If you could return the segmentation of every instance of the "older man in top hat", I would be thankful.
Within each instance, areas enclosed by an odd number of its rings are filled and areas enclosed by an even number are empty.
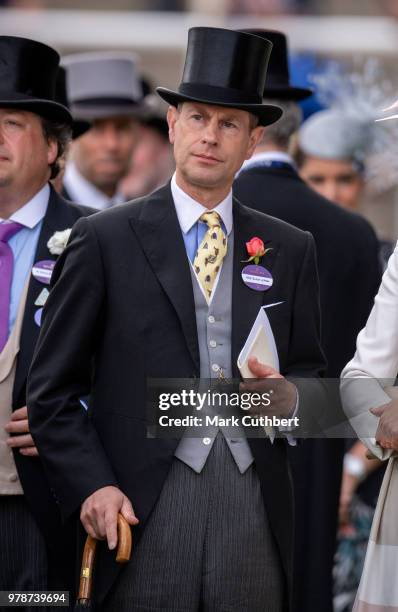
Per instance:
[[[370,311],[380,278],[377,254],[377,242],[375,234],[369,223],[358,216],[342,210],[310,189],[299,177],[289,151],[292,137],[301,125],[301,111],[297,103],[313,94],[311,90],[294,87],[289,81],[287,39],[283,33],[268,30],[249,30],[274,43],[263,97],[283,107],[284,113],[282,118],[266,130],[252,157],[244,166],[234,185],[234,194],[244,204],[311,232],[315,239],[319,272],[322,324],[322,343],[328,363],[327,373],[328,377],[338,377],[342,368],[355,350],[356,337]],[[332,611],[332,571],[344,444],[342,440],[312,440],[291,451],[296,494],[297,531],[295,574],[295,608],[297,612]]]
[[[63,58],[63,64],[67,71],[67,93],[72,112],[77,119],[86,119],[92,121],[92,128],[73,145],[65,173],[63,195],[68,199],[101,210],[126,201],[119,189],[119,183],[129,170],[131,157],[138,135],[138,126],[136,115],[140,111],[143,95],[141,83],[136,70],[134,55],[110,52],[77,54]]]
[[[40,328],[41,313],[48,294],[48,287],[53,267],[66,239],[65,231],[69,231],[76,220],[89,211],[67,203],[55,193],[49,182],[59,171],[59,161],[70,136],[72,118],[67,108],[55,101],[55,84],[60,56],[51,48],[38,42],[22,38],[1,36],[0,41],[0,258],[0,471],[0,589],[44,589],[68,584],[61,572],[62,561],[71,562],[61,526],[58,508],[46,482],[42,466],[28,428],[26,401],[26,379]],[[42,535],[47,537],[47,550]]]
[[[252,153],[266,126],[280,117],[280,108],[262,103],[262,93],[271,43],[250,34],[215,28],[192,28],[189,32],[187,56],[182,81],[177,92],[158,87],[158,93],[169,103],[168,120],[177,169],[170,183],[142,200],[95,215],[77,224],[57,268],[29,384],[30,421],[33,434],[65,518],[78,511],[87,533],[107,540],[110,550],[116,546],[116,517],[119,510],[135,529],[136,544],[131,561],[115,582],[118,570],[111,551],[103,546],[96,571],[96,597],[107,610],[221,610],[278,612],[288,608],[292,546],[292,501],[285,439],[247,439],[215,427],[211,436],[202,438],[189,431],[181,440],[152,438],[146,435],[147,378],[230,378],[238,375],[237,357],[262,306],[267,305],[280,362],[280,373],[254,359],[248,360],[253,377],[280,377],[276,414],[291,414],[296,406],[296,387],[282,375],[317,376],[325,364],[319,342],[318,291],[313,240],[311,235],[234,202],[231,189],[235,173]],[[242,270],[248,257],[246,244],[254,237],[271,245],[265,263],[274,280],[269,291],[256,291],[243,281]],[[89,416],[80,410],[77,399],[93,385]],[[63,345],[62,357],[55,362],[49,356],[55,344]],[[258,389],[269,382],[255,380]]]

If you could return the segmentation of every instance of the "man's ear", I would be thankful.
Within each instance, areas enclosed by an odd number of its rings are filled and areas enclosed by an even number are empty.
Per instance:
[[[167,121],[169,129],[169,140],[171,144],[174,144],[174,139],[175,135],[174,132],[174,127],[178,117],[179,112],[177,108],[173,106],[169,106],[167,113]]]
[[[48,141],[48,149],[47,154],[48,164],[49,166],[53,164],[56,161],[58,153],[58,143],[55,138],[49,138]]]
[[[254,153],[255,149],[261,140],[264,134],[265,128],[262,126],[258,126],[252,130],[251,131],[249,139],[249,143],[246,158],[244,159],[250,159]]]

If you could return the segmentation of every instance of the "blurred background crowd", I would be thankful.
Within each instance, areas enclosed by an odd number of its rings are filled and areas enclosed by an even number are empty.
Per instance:
[[[384,268],[398,234],[398,129],[395,123],[374,123],[398,96],[396,61],[398,50],[398,3],[393,0],[206,0],[66,0],[0,0],[0,34],[24,36],[45,42],[60,51],[66,71],[66,93],[76,115],[79,100],[86,95],[84,112],[77,113],[86,125],[76,125],[75,138],[64,159],[64,175],[58,178],[57,188],[70,200],[99,209],[106,208],[149,193],[167,181],[173,172],[173,158],[165,115],[167,107],[153,92],[157,85],[175,88],[180,75],[188,27],[200,25],[239,28],[253,27],[279,30],[287,35],[289,43],[290,82],[295,86],[312,89],[313,94],[300,103],[304,121],[291,139],[290,129],[300,117],[286,109],[285,124],[289,153],[301,177],[311,188],[337,205],[354,211],[368,219],[376,231],[380,245],[380,264]],[[377,462],[365,464],[364,448],[358,443],[346,450],[340,499],[339,522],[334,571],[334,611],[350,611],[359,579],[382,470]],[[100,110],[85,89],[87,83],[101,100]],[[125,72],[125,91],[115,92],[115,84]],[[282,129],[273,136],[283,140]],[[120,70],[119,77],[114,82],[111,76]],[[97,108],[95,113],[87,108],[90,103]],[[311,540],[311,524],[306,537]]]

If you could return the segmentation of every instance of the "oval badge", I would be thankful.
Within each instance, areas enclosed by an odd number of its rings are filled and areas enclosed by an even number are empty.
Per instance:
[[[250,288],[256,291],[267,291],[272,287],[273,283],[273,278],[271,274],[267,269],[262,266],[256,265],[247,265],[242,271],[242,278],[244,283]]]
[[[34,264],[32,268],[32,274],[36,280],[44,284],[49,285],[51,280],[52,273],[55,265],[55,261],[51,260],[43,260]]]

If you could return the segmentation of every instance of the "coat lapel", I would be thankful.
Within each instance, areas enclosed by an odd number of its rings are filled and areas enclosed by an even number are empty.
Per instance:
[[[239,379],[239,372],[237,366],[237,360],[240,352],[244,345],[255,320],[268,292],[256,291],[246,286],[242,279],[241,272],[247,264],[242,262],[248,259],[246,244],[252,238],[257,236],[265,242],[267,248],[270,237],[262,235],[256,222],[257,215],[241,204],[238,200],[234,198],[233,216],[234,222],[234,248],[233,271],[232,306],[232,346],[231,351],[233,375]],[[271,243],[272,249],[265,257],[261,265],[272,271],[278,250],[278,245]]]
[[[14,407],[18,407],[21,402],[25,402],[25,391],[26,379],[33,356],[35,346],[39,335],[40,329],[34,320],[34,316],[39,307],[35,306],[35,302],[44,287],[49,287],[37,281],[31,274],[29,282],[25,311],[22,324],[20,343],[20,348],[15,379],[13,395],[13,403]],[[71,213],[66,203],[57,194],[51,187],[49,202],[39,237],[34,259],[34,263],[44,260],[56,260],[56,256],[52,255],[47,246],[48,241],[55,231],[60,231],[72,227],[76,219]]]
[[[180,321],[186,342],[196,369],[199,374],[200,367],[195,308],[190,268],[183,239],[171,193],[170,185],[167,185],[149,198],[143,208],[140,218],[130,218],[131,225],[152,269],[176,311]]]

